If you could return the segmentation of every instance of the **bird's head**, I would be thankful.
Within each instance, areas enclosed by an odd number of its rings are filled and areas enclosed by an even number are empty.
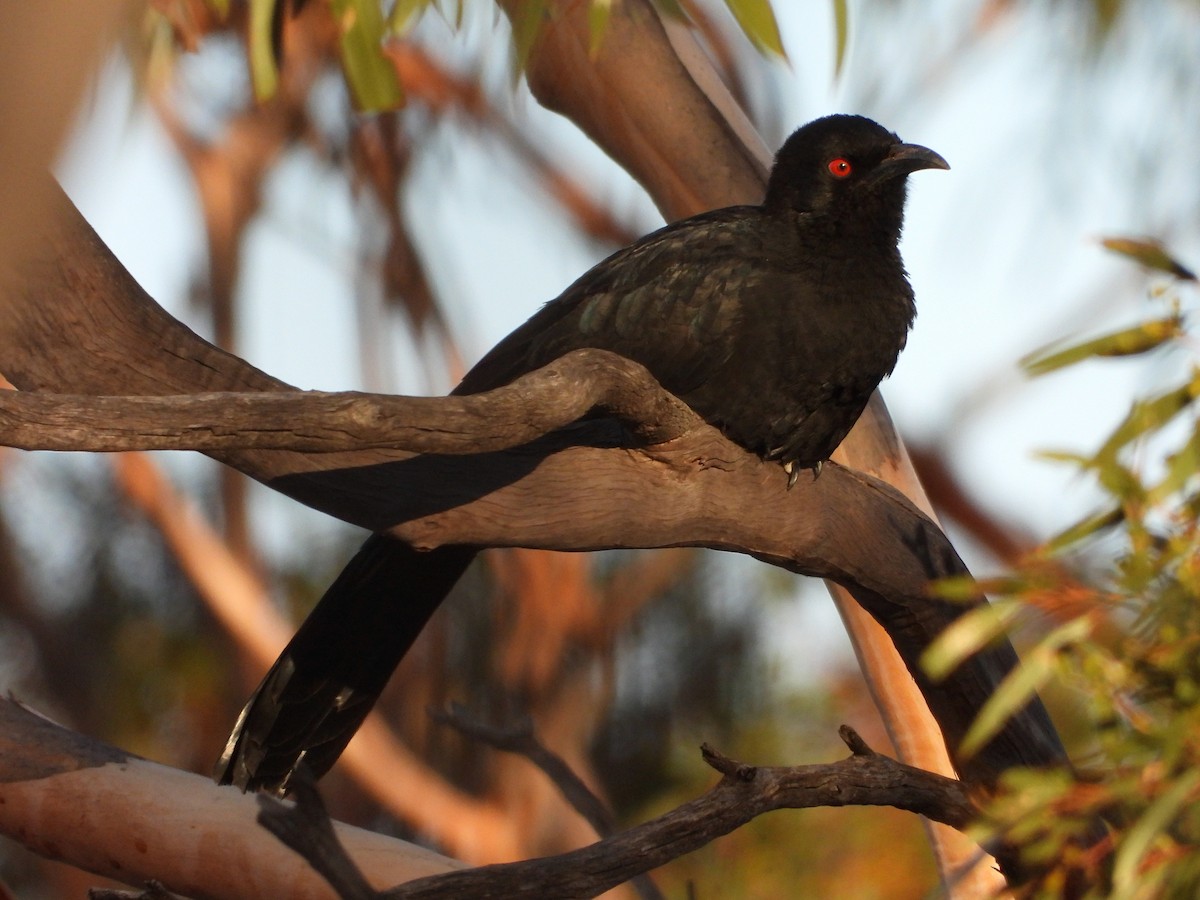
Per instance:
[[[920,169],[933,168],[948,169],[949,165],[939,154],[923,146],[904,143],[894,134],[867,117],[848,115],[831,115],[804,125],[791,135],[778,152],[769,178],[764,207],[772,211],[791,210],[804,213],[833,213],[847,221],[869,221],[895,228],[898,234],[902,218],[907,175]]]

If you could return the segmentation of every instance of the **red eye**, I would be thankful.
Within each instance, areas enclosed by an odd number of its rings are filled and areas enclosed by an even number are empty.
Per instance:
[[[837,158],[828,163],[828,171],[836,178],[843,179],[848,177],[852,172],[852,166],[849,161],[843,158]]]

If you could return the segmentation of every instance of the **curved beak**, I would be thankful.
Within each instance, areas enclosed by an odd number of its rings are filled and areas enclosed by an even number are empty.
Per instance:
[[[907,175],[920,169],[941,169],[948,170],[950,166],[941,155],[926,147],[914,144],[896,143],[888,152],[876,171],[879,177],[884,178]]]

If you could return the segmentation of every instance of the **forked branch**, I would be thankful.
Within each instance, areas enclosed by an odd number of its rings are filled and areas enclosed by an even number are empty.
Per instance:
[[[737,762],[706,745],[701,749],[706,761],[723,776],[709,792],[655,819],[581,849],[550,857],[452,872],[412,881],[383,892],[364,892],[361,876],[344,877],[350,862],[334,841],[316,791],[301,790],[296,808],[262,796],[260,821],[277,837],[316,865],[342,897],[420,900],[451,896],[464,900],[531,897],[590,898],[703,846],[768,811],[826,806],[890,806],[914,812],[961,830],[976,811],[961,782],[904,765],[871,750],[853,730],[844,725],[839,731],[853,755],[834,763],[791,767],[760,767]]]

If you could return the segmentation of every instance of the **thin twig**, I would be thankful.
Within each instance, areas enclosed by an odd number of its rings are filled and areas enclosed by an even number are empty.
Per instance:
[[[527,758],[542,771],[559,790],[572,808],[583,816],[600,838],[607,838],[615,832],[614,816],[607,806],[586,784],[563,758],[546,747],[536,736],[531,719],[526,715],[504,727],[491,726],[469,717],[461,706],[452,703],[446,710],[430,709],[429,714],[436,721],[454,728],[462,734],[499,750],[519,754]],[[645,873],[631,879],[631,884],[643,900],[661,900],[663,894]]]
[[[342,900],[373,900],[380,895],[371,886],[337,839],[331,820],[317,790],[310,771],[303,764],[288,782],[294,805],[265,794],[258,795],[259,811],[257,821],[279,840],[306,860],[331,886]]]
[[[601,799],[595,795],[562,757],[550,750],[536,737],[530,717],[524,716],[505,727],[491,726],[469,717],[461,706],[453,704],[446,710],[430,709],[429,714],[435,721],[453,728],[462,734],[499,750],[524,756],[545,773],[559,789],[572,807],[584,817],[601,838],[613,833],[615,826],[613,816]]]

